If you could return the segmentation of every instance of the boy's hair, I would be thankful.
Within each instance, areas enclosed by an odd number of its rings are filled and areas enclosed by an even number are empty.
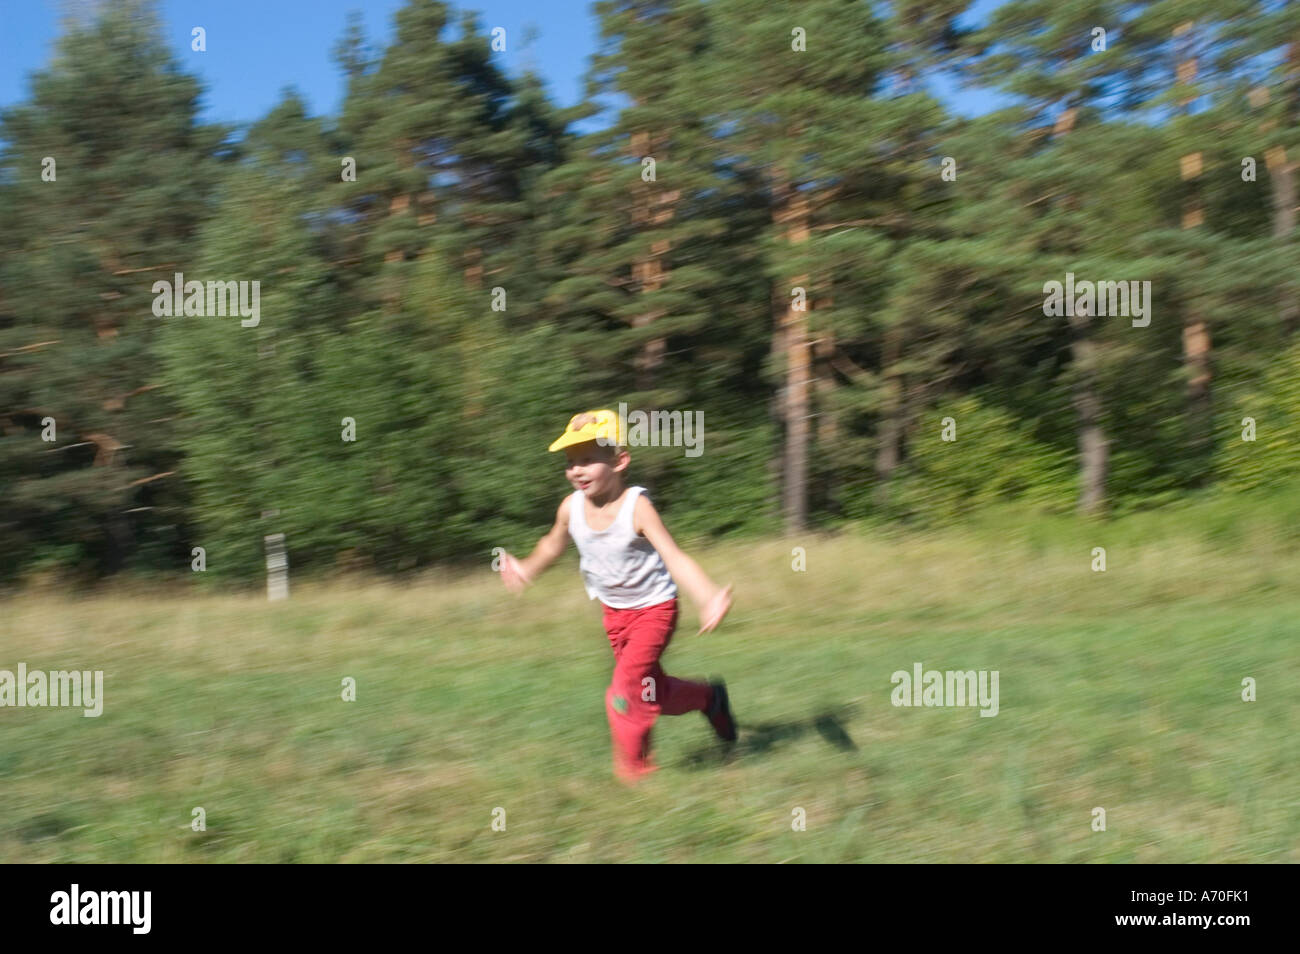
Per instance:
[[[628,447],[624,444],[605,443],[599,440],[592,440],[569,446],[579,446],[590,444],[596,448],[598,455],[604,459],[612,462],[622,453],[628,452]]]

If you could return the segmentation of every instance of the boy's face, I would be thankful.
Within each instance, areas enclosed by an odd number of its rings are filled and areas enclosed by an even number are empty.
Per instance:
[[[628,465],[630,458],[626,450],[600,445],[596,440],[564,448],[567,458],[565,476],[575,488],[593,496],[600,497],[617,488],[619,477]]]

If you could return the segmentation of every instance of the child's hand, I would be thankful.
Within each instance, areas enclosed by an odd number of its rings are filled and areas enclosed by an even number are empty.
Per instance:
[[[701,614],[702,623],[699,633],[710,632],[718,626],[729,610],[732,602],[731,598],[732,584],[717,590],[702,609]]]
[[[531,582],[524,572],[518,560],[507,552],[502,555],[501,572],[503,582],[509,591],[516,594],[522,593]]]

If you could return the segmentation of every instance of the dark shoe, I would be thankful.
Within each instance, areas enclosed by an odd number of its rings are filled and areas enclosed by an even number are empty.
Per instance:
[[[722,740],[729,743],[735,742],[737,736],[735,723],[730,709],[728,693],[725,684],[721,680],[710,683],[713,693],[711,704],[705,713],[717,736]]]

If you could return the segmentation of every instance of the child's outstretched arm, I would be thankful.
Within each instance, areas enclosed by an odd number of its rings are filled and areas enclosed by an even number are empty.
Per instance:
[[[700,634],[711,631],[722,621],[730,608],[732,586],[720,587],[709,578],[694,560],[678,547],[664,525],[652,503],[642,495],[637,498],[634,513],[634,523],[636,531],[645,536],[661,556],[670,574],[690,595],[700,608],[701,620]]]
[[[512,593],[520,593],[563,554],[568,543],[569,497],[565,497],[557,511],[555,524],[539,541],[530,555],[521,561],[506,552],[502,557],[501,571],[503,582]]]

